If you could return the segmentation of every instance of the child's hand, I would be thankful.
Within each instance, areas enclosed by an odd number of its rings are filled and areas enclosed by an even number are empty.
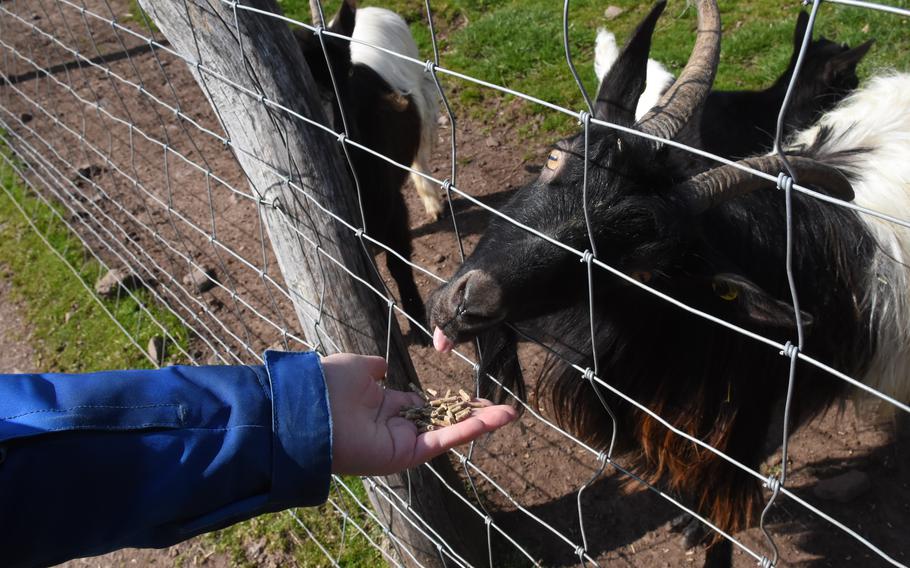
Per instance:
[[[467,443],[485,433],[505,425],[517,417],[515,410],[508,406],[491,406],[475,409],[472,416],[457,424],[418,435],[417,428],[412,422],[398,415],[403,408],[425,403],[417,394],[381,388],[378,382],[386,373],[386,362],[380,357],[339,354],[322,359],[333,423],[333,473],[359,475],[385,475],[417,466],[455,446]]]

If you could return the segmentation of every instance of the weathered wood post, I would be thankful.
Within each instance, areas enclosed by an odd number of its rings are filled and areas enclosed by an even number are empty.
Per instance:
[[[389,305],[327,257],[332,258],[379,290],[384,289],[355,235],[290,186],[289,179],[312,195],[317,202],[358,227],[360,217],[356,197],[337,138],[268,104],[273,102],[325,124],[323,112],[314,91],[312,77],[287,26],[279,20],[216,0],[140,0],[141,5],[177,51],[202,67],[188,66],[219,116],[235,154],[262,204],[261,210],[283,276],[294,299],[295,308],[307,339],[331,352],[333,344],[345,351],[368,354],[385,354]],[[475,563],[480,557],[468,545],[482,539],[464,537],[460,532],[478,522],[466,522],[464,505],[424,467],[410,472],[410,497],[413,511],[462,556]],[[374,508],[404,542],[409,544],[417,562],[425,566],[443,566],[437,547],[390,506],[386,499],[370,493]],[[389,386],[405,390],[409,381],[418,382],[397,322],[393,317],[389,353]],[[385,478],[406,502],[409,496],[407,476],[397,475]],[[457,486],[461,487],[447,458],[439,458],[432,465]],[[278,14],[275,0],[244,0],[244,6]],[[221,77],[255,94],[245,93]],[[413,563],[406,554],[400,559],[407,564]]]

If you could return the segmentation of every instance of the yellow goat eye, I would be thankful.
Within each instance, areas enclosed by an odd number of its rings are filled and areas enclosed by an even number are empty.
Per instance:
[[[726,282],[714,281],[712,285],[713,290],[717,296],[726,301],[733,301],[738,297],[739,291],[736,287]]]
[[[549,155],[546,162],[546,168],[554,172],[558,167],[559,163],[561,159],[561,152],[557,151],[552,151]]]

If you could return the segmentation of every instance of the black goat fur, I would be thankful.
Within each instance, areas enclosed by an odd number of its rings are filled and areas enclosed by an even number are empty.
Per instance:
[[[807,13],[799,12],[793,39],[793,51],[787,68],[769,88],[757,91],[712,91],[705,101],[700,125],[701,149],[728,158],[741,158],[772,150],[778,115],[795,68],[809,18]],[[872,46],[872,39],[854,48],[821,38],[811,41],[807,49],[785,120],[784,134],[798,131],[808,126],[858,86],[856,67]]]

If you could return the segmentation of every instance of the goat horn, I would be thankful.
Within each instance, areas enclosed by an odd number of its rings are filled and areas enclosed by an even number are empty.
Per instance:
[[[723,165],[695,176],[689,180],[678,185],[675,190],[691,205],[691,211],[695,214],[701,213],[726,201],[749,193],[757,189],[773,187],[776,183],[731,165]],[[847,201],[854,199],[854,193],[850,182],[840,170],[809,158],[795,156],[787,158],[799,184],[821,187],[828,195]],[[783,171],[783,164],[777,156],[759,156],[738,161],[738,165],[773,174]]]
[[[638,121],[636,128],[640,131],[667,139],[674,139],[700,109],[712,85],[718,63],[721,33],[720,19],[716,0],[697,0],[698,24],[696,40],[689,60],[677,79],[650,111]]]
[[[324,26],[324,22],[320,8],[318,0],[311,0],[309,1],[312,19],[312,23],[314,27]]]

